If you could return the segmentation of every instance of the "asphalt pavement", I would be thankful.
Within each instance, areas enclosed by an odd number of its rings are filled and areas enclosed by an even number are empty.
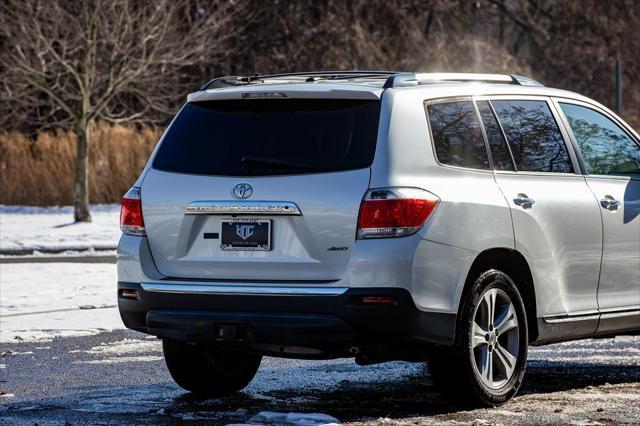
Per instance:
[[[421,364],[394,362],[364,367],[357,366],[352,360],[306,361],[265,358],[256,378],[244,391],[230,397],[215,399],[198,399],[185,392],[173,383],[163,363],[160,341],[132,331],[117,331],[84,337],[58,338],[48,342],[14,342],[0,344],[0,424],[169,424],[186,421],[196,424],[279,423],[317,424],[333,419],[341,423],[393,424],[640,424],[640,336],[579,341],[531,349],[526,377],[520,395],[500,408],[471,410],[449,404],[441,398],[432,386],[427,368]]]

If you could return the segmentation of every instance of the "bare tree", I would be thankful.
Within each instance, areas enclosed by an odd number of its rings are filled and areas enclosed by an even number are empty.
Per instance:
[[[149,2],[125,0],[6,0],[0,6],[0,65],[0,94],[5,105],[30,112],[30,116],[44,122],[54,117],[56,123],[74,129],[77,139],[77,153],[74,189],[74,215],[76,221],[90,221],[88,181],[88,151],[91,145],[91,127],[96,120],[121,121],[144,120],[155,112],[166,112],[174,108],[176,88],[189,81],[189,71],[220,59],[241,30],[233,27],[236,22],[250,22],[247,15],[238,20],[236,16],[250,10],[239,2],[210,1],[200,5],[194,0],[160,0]]]

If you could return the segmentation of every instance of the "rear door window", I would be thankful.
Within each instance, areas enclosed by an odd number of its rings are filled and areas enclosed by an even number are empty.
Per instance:
[[[458,101],[449,101],[427,104],[427,112],[437,160],[442,164],[461,167],[487,170],[490,168],[487,151],[478,117],[472,102],[468,99]]]
[[[495,110],[508,142],[518,171],[545,172],[572,173],[573,169],[568,151],[562,135],[546,101],[532,100],[492,100],[491,103]]]
[[[496,118],[488,101],[478,101],[477,105],[484,126],[492,157],[494,169],[502,171],[514,171],[515,169],[510,151]]]
[[[579,147],[589,174],[608,175],[626,175],[640,176],[640,146],[620,126],[604,115],[592,109],[579,105],[564,103],[559,103],[569,123]]]
[[[376,145],[380,107],[379,100],[323,99],[244,99],[240,100],[219,100],[186,104],[173,122],[162,143],[154,160],[153,167],[165,171],[195,174],[229,176],[252,176],[298,174],[342,171],[366,168],[372,164]]]

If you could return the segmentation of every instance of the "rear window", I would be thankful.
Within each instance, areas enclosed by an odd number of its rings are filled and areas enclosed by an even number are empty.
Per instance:
[[[369,167],[372,163],[376,144],[380,106],[380,101],[339,99],[255,99],[251,100],[219,100],[187,104],[173,122],[160,147],[153,163],[154,168],[165,171],[196,174],[230,176],[255,176],[312,173],[351,170]]]

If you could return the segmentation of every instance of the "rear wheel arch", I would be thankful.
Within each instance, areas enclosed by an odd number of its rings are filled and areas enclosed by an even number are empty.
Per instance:
[[[524,302],[527,318],[527,324],[529,332],[529,342],[534,342],[538,338],[536,297],[533,279],[530,268],[527,261],[521,253],[515,250],[506,248],[493,248],[481,252],[475,259],[471,266],[467,275],[460,303],[458,310],[460,310],[471,286],[481,273],[491,269],[499,270],[505,273],[511,277],[515,283],[519,291]]]

